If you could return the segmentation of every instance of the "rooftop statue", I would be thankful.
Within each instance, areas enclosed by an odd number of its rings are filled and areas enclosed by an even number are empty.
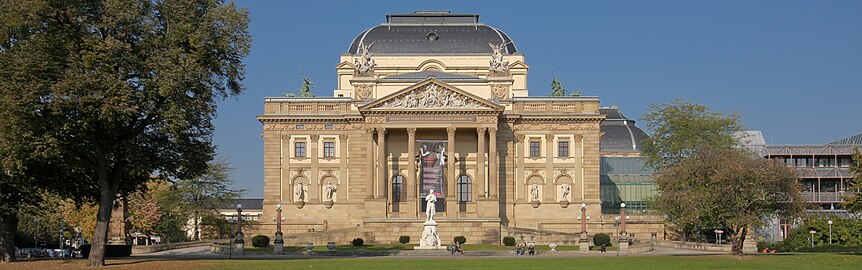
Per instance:
[[[504,72],[508,70],[508,61],[503,61],[503,55],[502,51],[510,42],[504,42],[499,45],[494,44],[489,42],[488,45],[493,49],[492,58],[489,62],[489,70],[495,72]]]
[[[356,68],[359,73],[366,73],[373,69],[376,65],[374,61],[371,57],[373,56],[369,51],[375,42],[370,43],[372,44],[365,45],[362,43],[359,44],[359,51],[360,57],[354,60],[354,64]]]

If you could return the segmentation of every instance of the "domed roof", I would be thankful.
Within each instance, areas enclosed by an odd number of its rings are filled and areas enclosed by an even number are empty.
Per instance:
[[[436,11],[434,12],[416,12],[412,14],[397,14],[387,15],[387,21],[362,32],[355,38],[347,52],[351,54],[358,54],[360,44],[368,45],[372,44],[368,52],[375,54],[493,54],[492,50],[488,43],[496,45],[508,43],[502,53],[511,54],[517,51],[515,44],[505,33],[496,28],[479,23],[478,19],[479,15],[473,14],[454,14],[444,11]]]
[[[604,133],[600,142],[600,147],[601,151],[612,152],[640,152],[642,144],[642,140],[648,137],[646,133],[635,125],[635,120],[628,119],[623,115],[618,107],[614,106],[606,108],[600,108],[600,113],[606,115],[606,119],[600,124],[600,130]]]

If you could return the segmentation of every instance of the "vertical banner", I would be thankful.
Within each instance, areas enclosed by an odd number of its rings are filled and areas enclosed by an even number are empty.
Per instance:
[[[422,209],[425,209],[426,203],[424,199],[433,188],[437,200],[435,207],[436,211],[441,212],[445,211],[445,170],[448,160],[445,154],[446,153],[447,141],[443,140],[418,140],[419,148],[420,187],[420,197],[422,200]]]

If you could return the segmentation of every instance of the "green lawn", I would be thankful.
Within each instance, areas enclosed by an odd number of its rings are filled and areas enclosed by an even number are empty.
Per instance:
[[[205,269],[243,270],[262,269],[432,269],[436,270],[451,269],[464,270],[487,269],[494,270],[517,269],[574,269],[583,270],[594,269],[598,270],[617,269],[645,270],[650,269],[796,269],[802,270],[859,269],[862,264],[862,255],[812,254],[793,255],[785,254],[783,255],[751,255],[740,258],[722,255],[710,256],[629,256],[577,257],[573,258],[535,257],[491,258],[450,256],[428,259],[418,259],[399,257],[353,258],[274,260],[248,260],[218,261],[216,265]]]

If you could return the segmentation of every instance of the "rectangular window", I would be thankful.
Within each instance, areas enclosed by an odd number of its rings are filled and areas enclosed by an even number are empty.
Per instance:
[[[335,143],[333,142],[324,142],[324,157],[334,157],[334,147]]]
[[[569,157],[569,141],[559,141],[558,144],[558,156],[561,157]]]
[[[532,157],[540,157],[541,149],[541,141],[530,141],[529,144],[529,156]]]
[[[302,157],[306,157],[306,143],[304,142],[295,142],[295,157],[299,158]]]

